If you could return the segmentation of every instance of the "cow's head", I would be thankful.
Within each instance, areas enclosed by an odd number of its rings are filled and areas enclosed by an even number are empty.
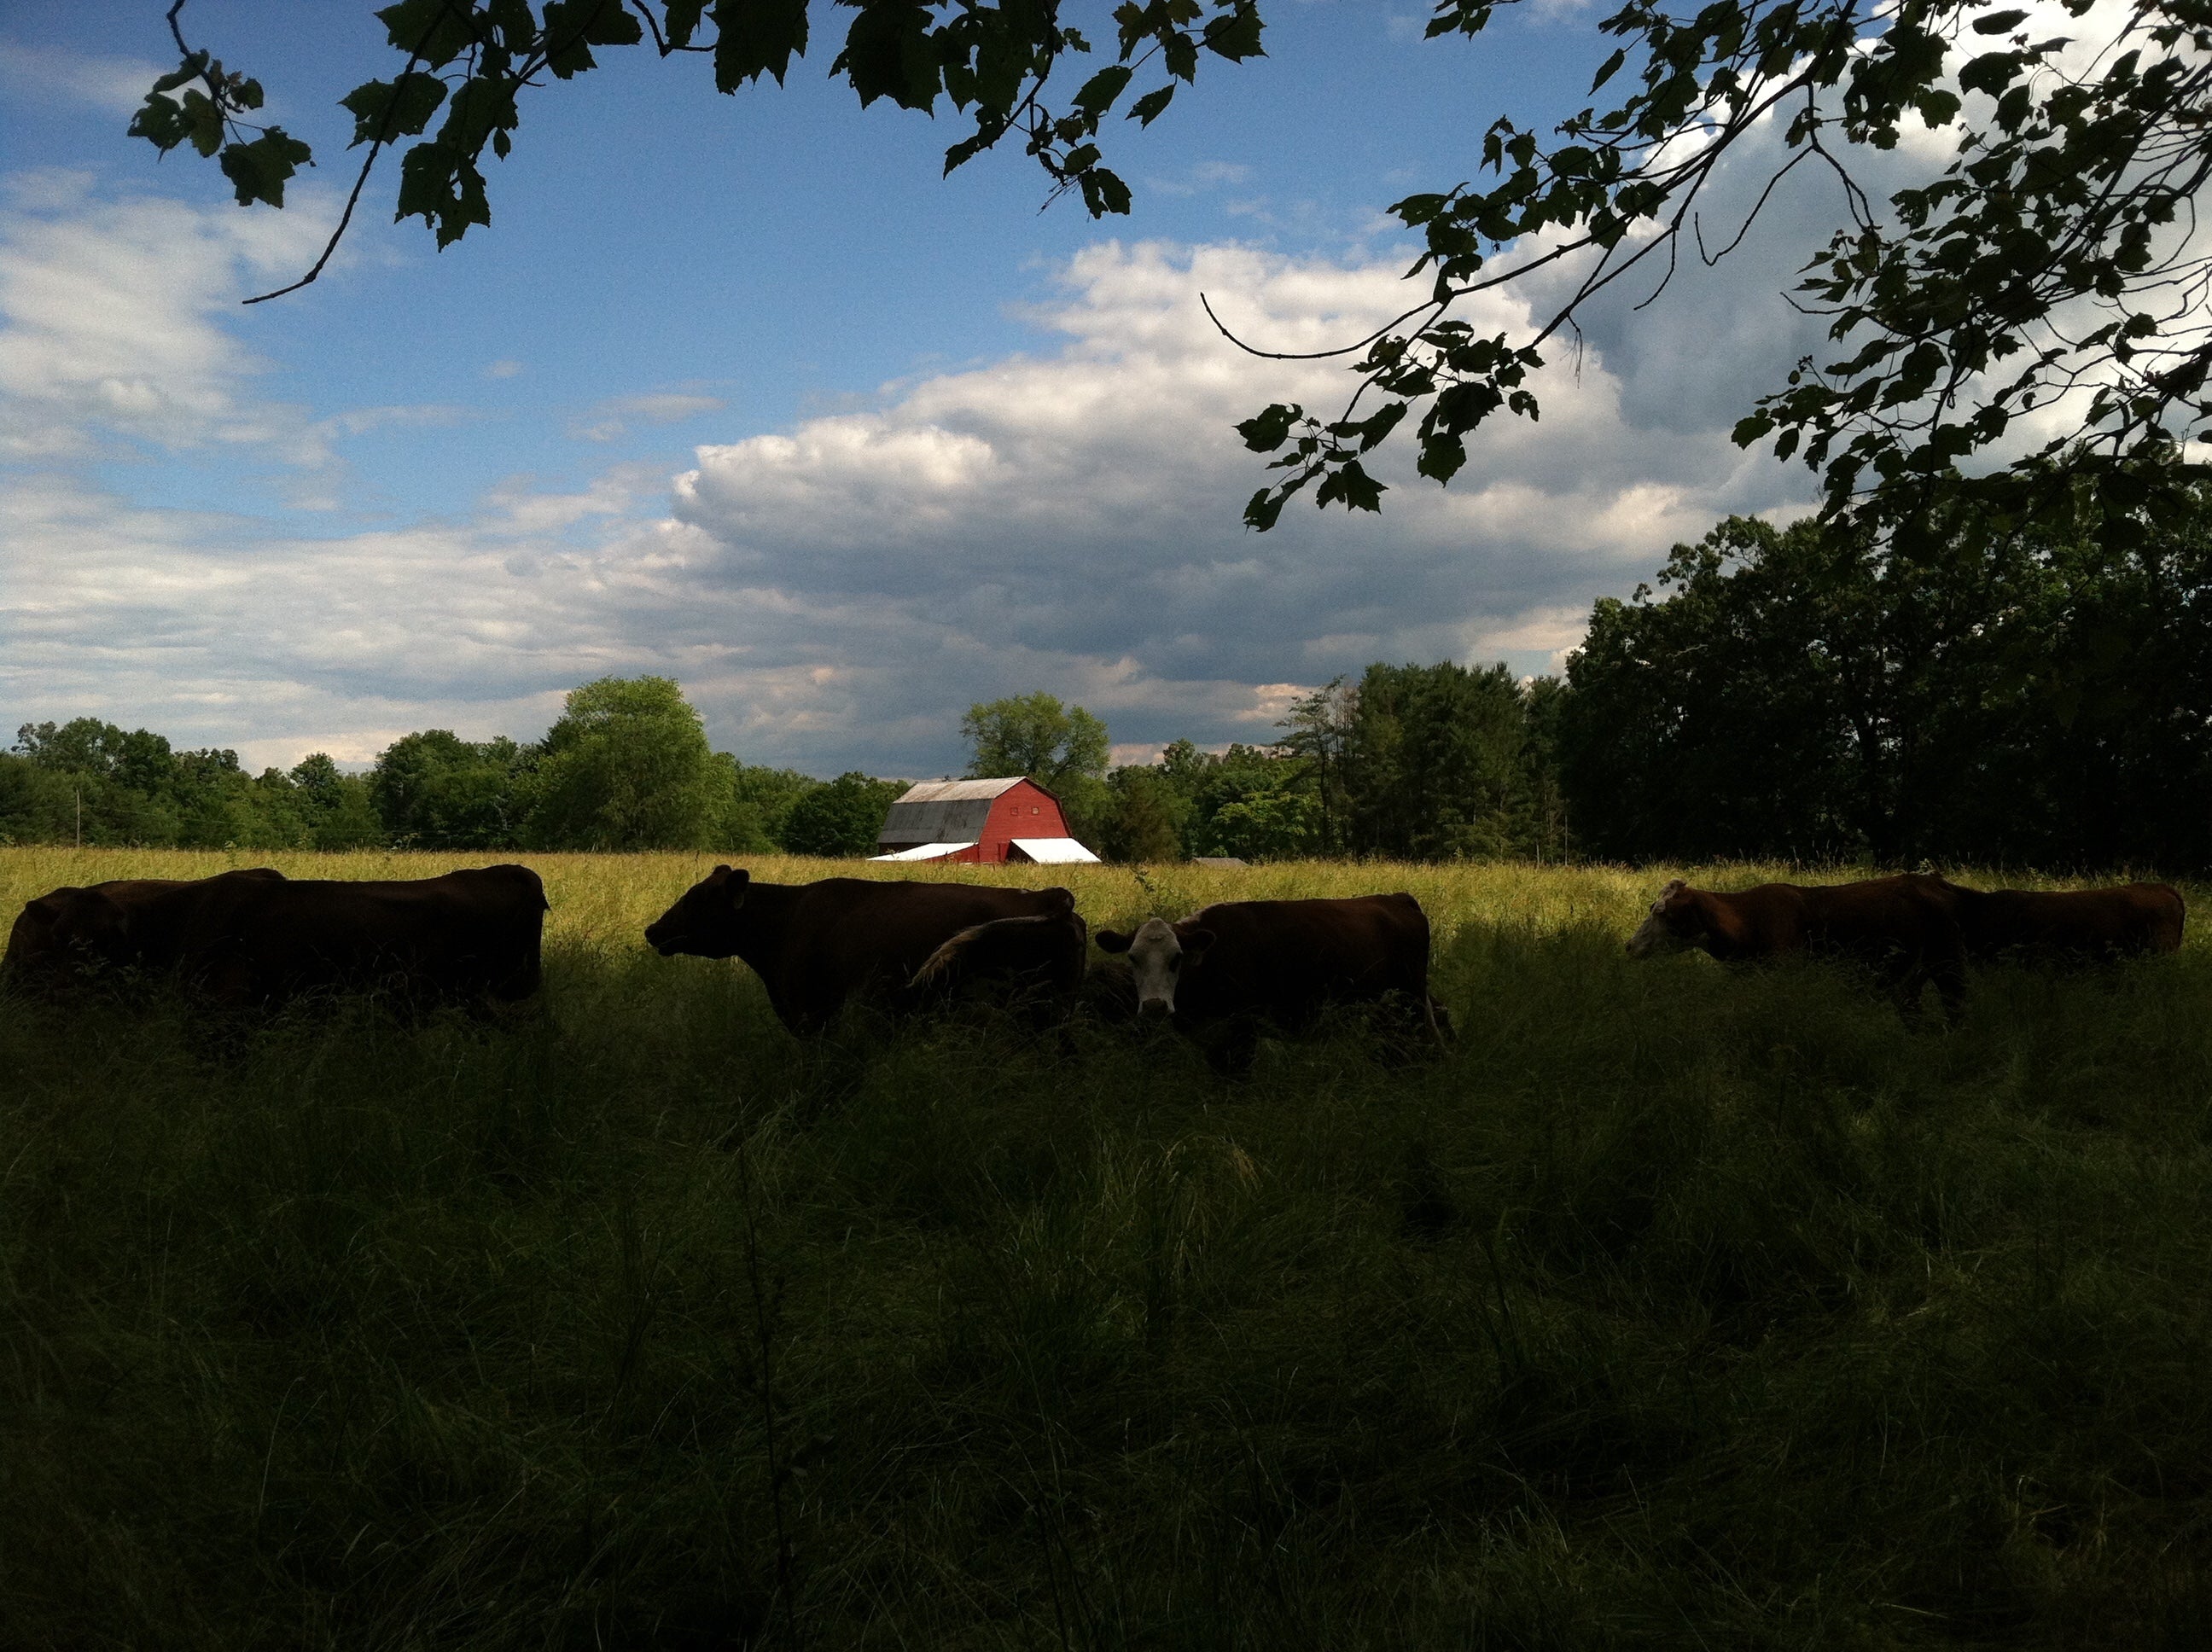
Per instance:
[[[1095,937],[1104,951],[1127,955],[1135,987],[1139,1017],[1163,1018],[1174,1013],[1176,985],[1185,971],[1198,967],[1214,939],[1213,932],[1201,927],[1181,927],[1156,918],[1146,920],[1133,935],[1102,930]]]
[[[750,872],[720,865],[689,890],[644,931],[646,939],[665,957],[679,953],[715,958],[732,957],[738,945],[738,912],[744,903]]]
[[[1632,958],[1643,958],[1660,952],[1678,951],[1697,944],[1705,930],[1704,914],[1695,896],[1681,878],[1669,881],[1650,907],[1648,916],[1627,942],[1627,952]]]
[[[58,969],[70,963],[122,962],[129,938],[130,915],[125,908],[99,890],[71,887],[58,890],[26,904],[15,926],[5,956],[10,970],[40,972]]]

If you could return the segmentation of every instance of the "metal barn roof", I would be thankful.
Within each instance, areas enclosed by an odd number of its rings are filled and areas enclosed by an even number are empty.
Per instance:
[[[871,860],[907,862],[939,859],[975,846],[972,840],[960,842],[930,842],[897,852],[870,857]]]
[[[1030,861],[1039,864],[1097,864],[1100,859],[1077,840],[1068,837],[1049,838],[1014,838],[1011,844]]]
[[[951,780],[917,783],[890,806],[878,835],[878,844],[973,843],[981,838],[994,802],[1006,792],[1024,783],[1024,776],[1005,778]]]

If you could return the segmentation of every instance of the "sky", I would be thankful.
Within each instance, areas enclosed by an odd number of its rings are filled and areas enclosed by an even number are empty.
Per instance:
[[[1273,400],[1336,404],[1352,384],[1341,364],[1269,361],[1237,352],[1205,319],[1200,293],[1250,339],[1282,351],[1342,344],[1409,304],[1412,242],[1382,209],[1404,194],[1473,178],[1481,132],[1500,114],[1540,122],[1581,106],[1600,52],[1590,7],[1560,0],[1509,9],[1482,41],[1422,41],[1425,8],[1388,0],[1272,0],[1263,60],[1208,64],[1154,127],[1110,131],[1107,157],[1135,191],[1132,216],[1094,222],[1013,152],[939,176],[956,121],[857,104],[819,46],[789,81],[720,97],[700,61],[603,52],[607,67],[527,99],[513,158],[491,167],[492,224],[440,254],[420,222],[390,222],[397,168],[380,165],[337,259],[313,288],[250,308],[237,301],[296,277],[319,252],[352,171],[340,94],[394,68],[366,3],[191,0],[186,31],[268,88],[270,117],[318,148],[283,211],[237,208],[215,166],[125,137],[130,112],[172,55],[155,0],[14,0],[0,15],[0,723],[93,715],[281,766],[317,750],[357,765],[410,729],[535,738],[582,681],[653,671],[680,680],[716,744],[749,762],[912,777],[959,771],[961,715],[972,701],[1043,689],[1104,717],[1123,762],[1176,739],[1265,741],[1299,693],[1378,659],[1558,669],[1599,596],[1623,596],[1727,513],[1792,515],[1814,497],[1809,474],[1732,446],[1727,430],[1819,337],[1780,295],[1840,208],[1817,184],[1778,198],[1729,260],[1687,270],[1652,308],[1613,305],[1540,374],[1541,420],[1488,425],[1449,490],[1387,458],[1380,518],[1293,506],[1266,536],[1241,526],[1243,501],[1269,478],[1232,428]],[[1756,154],[1720,179],[1711,223],[1742,213],[1761,179]],[[1466,313],[1482,330],[1514,325],[1545,293],[1487,295]]]

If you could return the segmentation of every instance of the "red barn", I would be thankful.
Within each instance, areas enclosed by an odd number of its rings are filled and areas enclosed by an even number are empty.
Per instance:
[[[1028,861],[1048,864],[1096,861],[1098,858],[1070,835],[1060,806],[1052,794],[1024,777],[917,783],[890,805],[879,835],[878,860],[947,860],[988,864]]]

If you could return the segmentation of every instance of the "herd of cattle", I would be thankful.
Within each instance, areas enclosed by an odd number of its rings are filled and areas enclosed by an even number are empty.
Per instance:
[[[1092,1008],[1109,1020],[1164,1020],[1200,1036],[1210,1060],[1231,1070],[1248,1063],[1260,1028],[1309,1029],[1331,1005],[1372,1005],[1439,1046],[1450,1037],[1449,1017],[1428,991],[1430,923],[1411,894],[1214,903],[1175,923],[1152,918],[1131,932],[1089,931],[1069,890],[842,878],[779,886],[720,865],[644,931],[659,954],[741,959],[760,977],[778,1018],[795,1034],[819,1032],[857,998],[900,1014],[980,992],[1000,996],[1046,1024]],[[538,990],[544,893],[535,872],[509,864],[410,881],[294,880],[272,869],[239,870],[198,880],[134,879],[57,890],[25,905],[5,951],[5,975],[19,988],[56,988],[101,974],[171,977],[220,1007],[269,1008],[310,993],[377,989],[404,1002],[479,1005],[526,999]],[[1775,883],[1726,894],[1668,882],[1627,945],[1632,957],[1696,946],[1730,963],[1807,951],[1863,964],[1911,1011],[1932,983],[1948,1012],[1963,999],[1967,963],[2019,952],[2090,960],[2170,952],[2180,946],[2185,908],[2179,891],[2160,883],[2071,892],[1969,890],[1924,873],[1815,887]]]

